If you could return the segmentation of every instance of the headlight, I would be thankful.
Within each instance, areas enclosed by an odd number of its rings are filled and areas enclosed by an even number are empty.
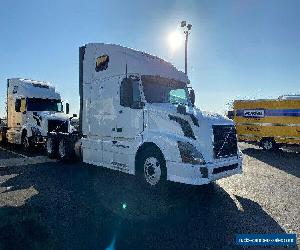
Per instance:
[[[31,127],[32,135],[35,136],[40,136],[41,134],[41,130],[40,132],[39,128],[35,127]]]
[[[202,154],[191,144],[190,143],[178,141],[178,146],[180,153],[182,161],[182,162],[186,163],[197,164],[201,165],[205,164],[205,161]]]

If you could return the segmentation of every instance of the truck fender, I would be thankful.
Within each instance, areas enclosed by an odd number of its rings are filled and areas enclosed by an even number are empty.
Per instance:
[[[141,148],[145,146],[145,144],[153,144],[159,148],[163,155],[166,161],[174,161],[178,162],[182,160],[181,159],[180,153],[178,147],[178,139],[177,137],[170,134],[164,133],[160,133],[160,134],[148,132],[146,137],[145,135],[143,141],[138,145],[136,153],[136,158]]]

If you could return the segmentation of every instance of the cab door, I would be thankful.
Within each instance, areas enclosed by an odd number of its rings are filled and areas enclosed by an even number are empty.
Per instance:
[[[125,168],[123,169],[126,173],[132,165],[132,159],[134,159],[135,145],[138,143],[137,140],[142,140],[140,135],[144,129],[144,112],[142,98],[142,92],[141,83],[138,77],[130,77],[128,78],[121,78],[120,81],[119,97],[120,101],[117,107],[117,120],[116,127],[114,133],[113,147],[114,149],[114,164],[118,165],[119,168]]]
[[[113,162],[113,134],[116,127],[117,118],[116,111],[116,106],[119,101],[117,97],[118,87],[118,78],[111,77],[104,80],[94,80],[92,85],[91,83],[86,90],[86,107],[84,107],[84,111],[87,113],[87,117],[84,117],[83,123],[86,123],[86,127],[84,127],[88,133],[89,141],[93,142],[90,147],[91,147],[94,156],[93,157],[98,164],[108,166]]]
[[[27,119],[23,119],[26,113],[26,99],[24,98],[16,98],[14,102],[14,100],[12,97],[8,102],[10,106],[9,107],[9,117],[8,126],[14,128],[18,128],[20,129],[26,120]]]

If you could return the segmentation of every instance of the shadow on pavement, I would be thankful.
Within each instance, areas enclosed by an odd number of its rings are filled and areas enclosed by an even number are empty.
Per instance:
[[[17,145],[8,143],[0,143],[0,159],[6,159],[16,157],[23,157],[16,155],[19,154],[25,156],[29,157],[42,156],[42,155],[46,156],[46,152],[44,148],[41,146],[36,146],[31,148],[29,152],[25,152],[21,145]],[[14,154],[14,153],[18,153],[17,154]],[[10,152],[15,152],[13,153],[12,153]]]
[[[17,176],[4,182],[0,185],[14,187],[0,196],[11,193],[17,199],[17,192],[24,192],[33,186],[38,193],[25,201],[25,204],[19,207],[6,206],[0,207],[0,248],[7,249],[31,248],[36,249],[205,249],[235,248],[234,239],[236,233],[284,233],[283,229],[255,202],[245,198],[236,196],[236,198],[241,205],[242,209],[238,209],[234,201],[223,189],[216,185],[212,187],[196,187],[172,183],[168,184],[168,191],[162,195],[144,192],[135,185],[134,177],[122,173],[81,164],[64,165],[60,163],[47,163],[34,165],[7,167],[4,173],[0,171],[0,175],[17,174]]]
[[[299,153],[280,150],[271,152],[262,150],[262,149],[251,148],[247,148],[242,150],[243,153],[247,155],[255,158],[270,165],[295,176],[299,178],[300,178],[300,155]]]

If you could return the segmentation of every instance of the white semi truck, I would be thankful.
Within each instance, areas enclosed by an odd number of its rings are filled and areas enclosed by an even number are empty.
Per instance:
[[[29,150],[32,146],[45,143],[48,132],[55,131],[63,132],[67,133],[71,132],[69,116],[63,113],[63,107],[60,95],[50,83],[42,81],[38,81],[18,78],[12,78],[7,80],[7,125],[1,127],[0,140],[4,141],[5,139],[8,143],[17,144],[22,144],[25,150]],[[69,109],[67,104],[67,109]]]
[[[194,106],[195,97],[194,92],[189,83],[188,77],[169,63],[157,57],[138,51],[117,45],[91,43],[79,48],[79,84],[80,100],[79,133],[50,133],[48,137],[47,146],[48,155],[52,157],[57,156],[61,159],[71,158],[74,153],[82,159],[85,163],[117,170],[137,176],[147,187],[158,187],[167,180],[177,182],[196,185],[207,184],[215,180],[237,174],[242,173],[242,155],[238,148],[236,133],[233,121],[218,115],[209,114],[202,112]]]

